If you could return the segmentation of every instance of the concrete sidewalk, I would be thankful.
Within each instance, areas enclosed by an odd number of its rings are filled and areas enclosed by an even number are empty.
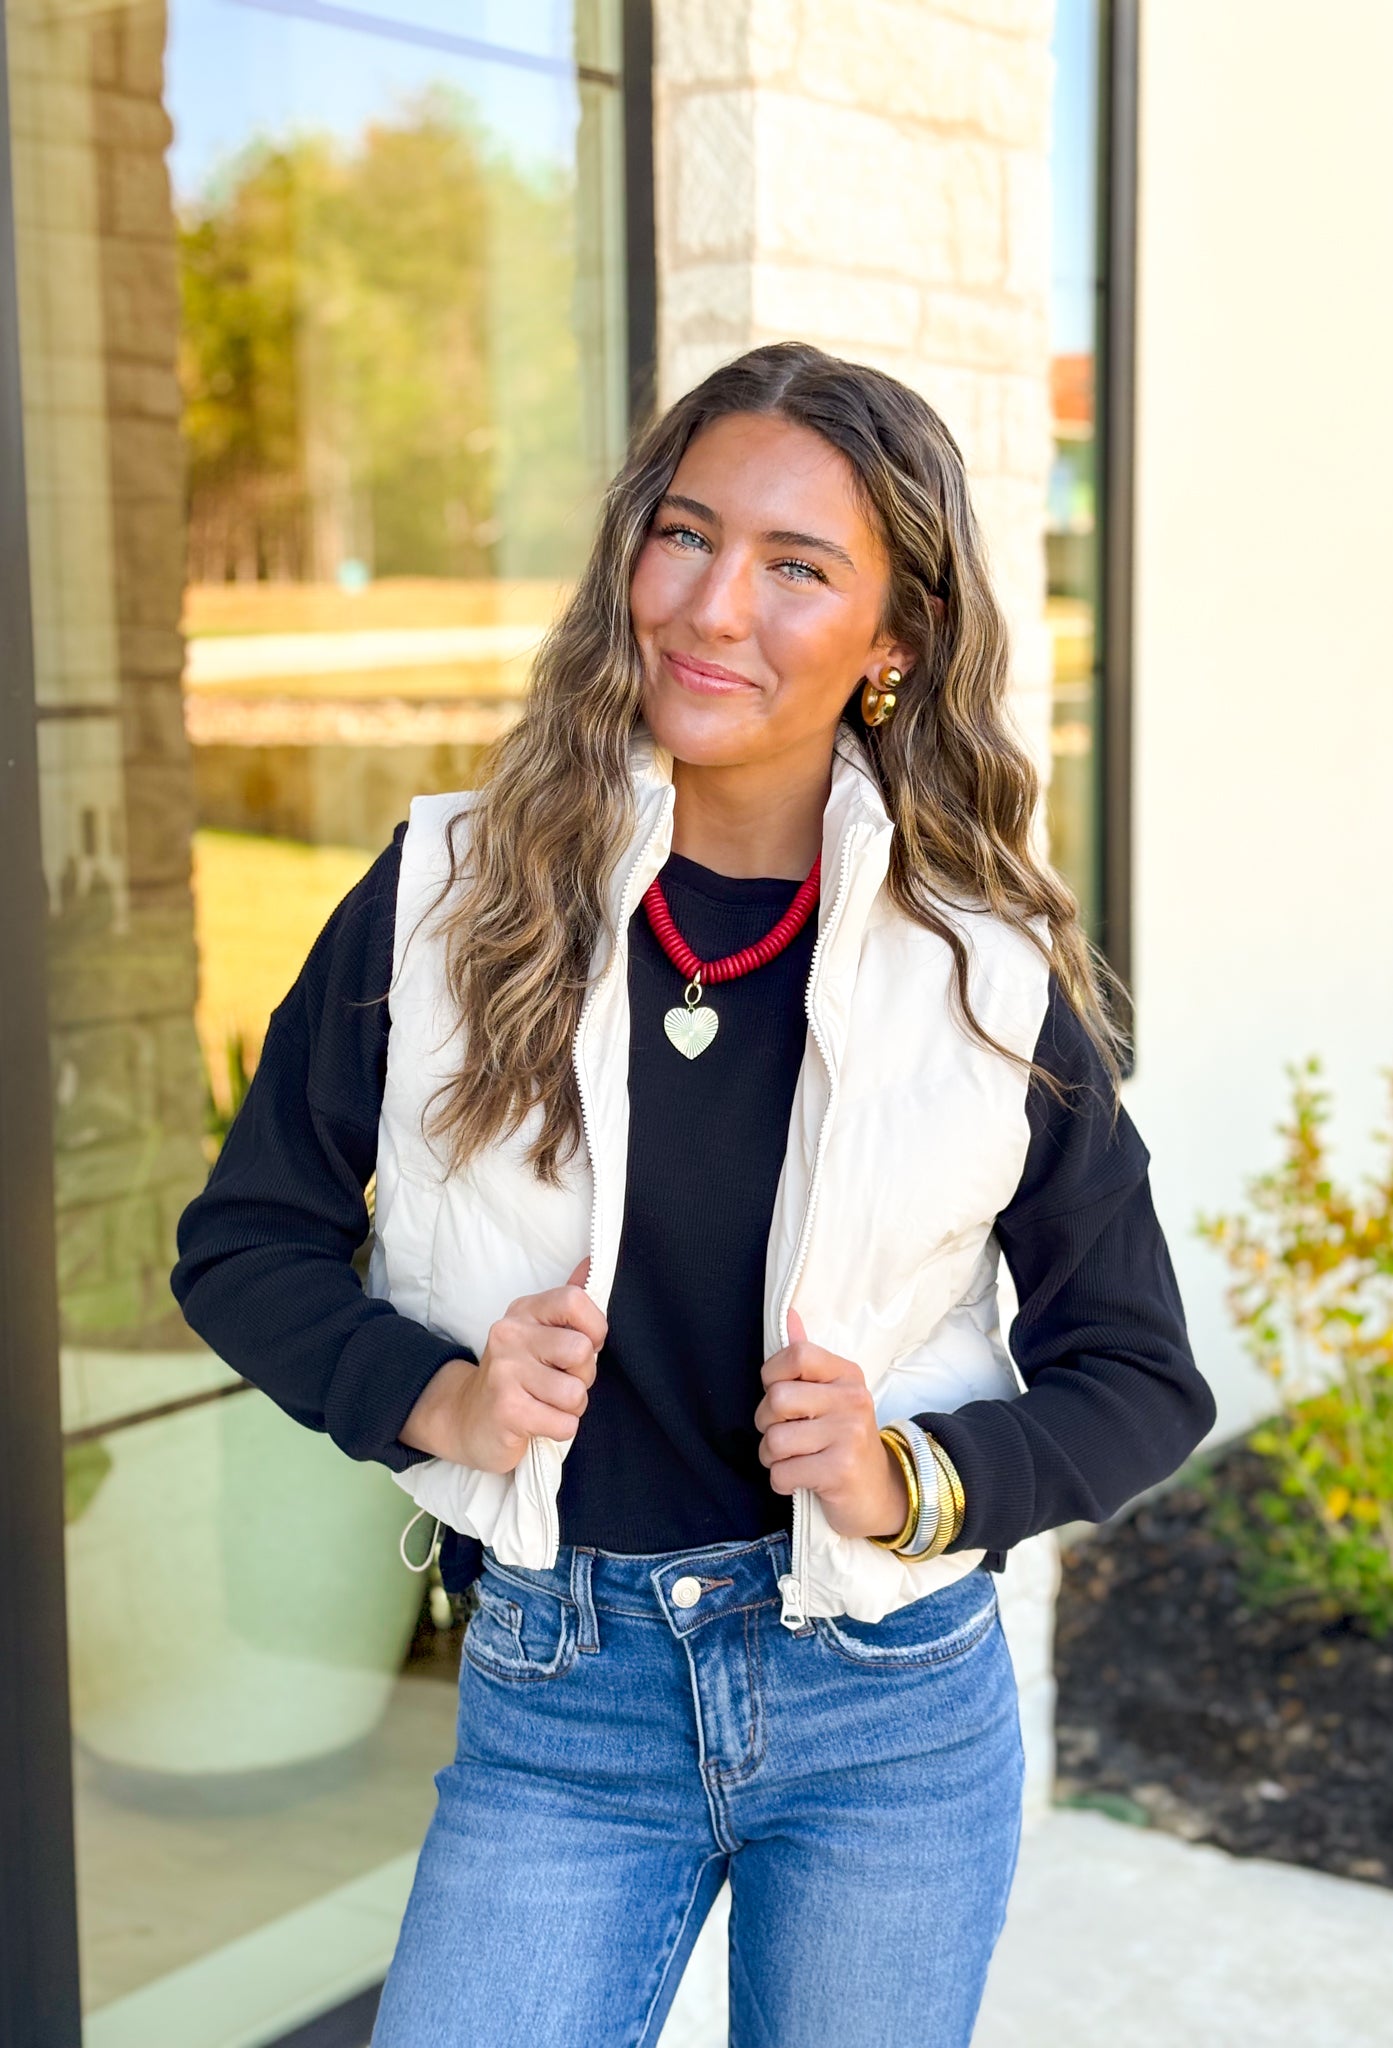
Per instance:
[[[1266,1860],[1246,1859],[1088,1811],[1054,1808],[1026,1830],[1007,1920],[994,1960],[973,2048],[1236,2048],[1378,2048],[1393,2039],[1393,1891]],[[726,2048],[725,1892],[696,1947],[660,2048]],[[828,2048],[862,2048],[851,2040]]]

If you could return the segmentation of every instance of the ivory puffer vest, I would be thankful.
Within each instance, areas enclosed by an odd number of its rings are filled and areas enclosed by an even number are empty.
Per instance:
[[[1029,1143],[1024,1072],[968,1035],[952,1014],[950,948],[892,906],[885,885],[893,829],[857,739],[845,731],[838,742],[824,824],[819,932],[807,989],[809,1029],[767,1247],[764,1314],[766,1355],[788,1343],[788,1310],[796,1305],[811,1340],[861,1365],[882,1422],[1022,1392],[997,1324],[995,1218],[1017,1189]],[[540,1185],[524,1159],[535,1121],[450,1174],[422,1130],[429,1097],[467,1056],[445,995],[443,944],[428,911],[448,873],[447,824],[471,804],[468,794],[417,798],[403,842],[369,1292],[477,1354],[513,1299],[561,1283],[589,1251],[588,1293],[606,1309],[619,1251],[628,1146],[628,919],[670,852],[674,796],[671,757],[644,734],[633,743],[636,826],[610,886],[610,932],[601,932],[573,1048],[587,1142],[556,1189]],[[515,1472],[501,1477],[435,1458],[393,1476],[422,1510],[490,1546],[501,1561],[539,1569],[554,1564],[559,1538],[556,1502],[566,1445],[536,1437]],[[785,1623],[843,1613],[870,1622],[973,1569],[986,1553],[969,1549],[914,1564],[832,1529],[810,1491],[793,1496],[792,1570],[782,1581]],[[969,948],[972,1008],[993,1037],[1029,1059],[1046,1012],[1049,966],[1021,934],[981,907],[944,906]]]

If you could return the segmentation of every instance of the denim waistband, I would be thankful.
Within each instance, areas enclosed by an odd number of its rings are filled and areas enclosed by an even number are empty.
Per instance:
[[[752,1541],[720,1543],[696,1549],[643,1554],[618,1554],[586,1546],[561,1544],[554,1567],[531,1570],[498,1563],[491,1550],[485,1549],[485,1568],[503,1577],[544,1590],[578,1607],[584,1649],[587,1618],[600,1611],[666,1621],[680,1636],[722,1615],[779,1602],[778,1577],[790,1569],[790,1538],[782,1530]]]

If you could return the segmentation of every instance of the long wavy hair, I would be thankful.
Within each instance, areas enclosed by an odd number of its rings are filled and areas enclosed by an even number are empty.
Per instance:
[[[471,809],[450,825],[450,876],[437,899],[449,997],[466,1050],[457,1075],[432,1098],[427,1121],[454,1169],[491,1143],[514,1136],[538,1109],[526,1156],[541,1181],[556,1183],[583,1135],[571,1047],[612,872],[634,826],[628,750],[640,715],[642,665],[630,618],[629,590],[638,556],[688,443],[708,424],[731,413],[777,415],[818,433],[844,456],[889,552],[890,574],[883,632],[916,651],[890,722],[868,730],[860,718],[858,677],[843,718],[861,737],[894,828],[887,889],[900,912],[940,936],[954,955],[954,1001],[964,1026],[980,1041],[1027,1068],[1059,1097],[1057,1077],[993,1039],[971,1012],[968,950],[950,914],[954,900],[988,907],[1045,955],[1100,1055],[1116,1106],[1123,1032],[1114,1020],[1119,984],[1081,929],[1076,896],[1030,846],[1040,778],[1009,721],[1007,627],[991,585],[959,447],[942,419],[920,396],[889,375],[793,342],[759,347],[720,367],[640,433],[606,495],[591,555],[574,593],[540,648],[522,719],[495,744]],[[1048,949],[1030,924],[1044,917]]]

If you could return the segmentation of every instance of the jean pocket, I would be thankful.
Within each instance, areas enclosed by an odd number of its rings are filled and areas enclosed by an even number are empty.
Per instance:
[[[476,1605],[464,1635],[463,1656],[476,1670],[496,1679],[521,1683],[547,1681],[563,1675],[574,1664],[577,1648],[576,1614],[572,1603],[553,1591],[528,1583],[523,1573],[505,1575],[488,1565],[475,1586]]]
[[[986,1572],[974,1571],[920,1599],[890,1611],[878,1622],[864,1622],[843,1614],[834,1619],[816,1618],[815,1626],[825,1646],[849,1663],[882,1671],[948,1665],[964,1657],[987,1637],[998,1617],[997,1591]]]

